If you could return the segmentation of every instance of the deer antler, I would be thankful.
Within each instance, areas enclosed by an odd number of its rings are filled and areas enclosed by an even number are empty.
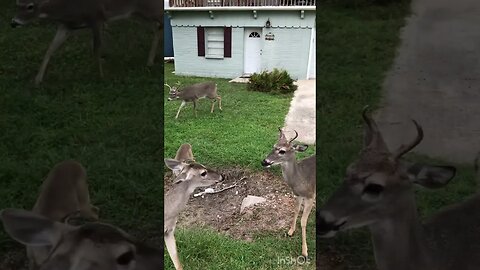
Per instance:
[[[171,86],[169,86],[169,85],[165,83],[164,85],[168,87],[170,90],[171,92]]]
[[[394,156],[394,160],[397,160],[405,154],[409,152],[411,150],[421,142],[423,138],[423,130],[421,126],[414,120],[412,118],[412,121],[414,124],[416,128],[417,132],[417,137],[410,143],[405,145],[401,145],[395,153]]]
[[[373,144],[376,148],[380,148],[382,150],[388,151],[388,149],[385,143],[376,123],[371,117],[368,113],[369,106],[368,105],[363,108],[362,116],[367,126],[367,129],[365,130],[364,141],[364,146],[367,147]]]
[[[295,140],[298,136],[298,132],[295,130],[294,129],[295,134],[296,134],[293,139],[292,139],[288,142],[290,143]]]
[[[279,132],[280,132],[278,141],[281,142],[285,142],[287,141],[285,135],[282,130],[281,127],[278,128]]]

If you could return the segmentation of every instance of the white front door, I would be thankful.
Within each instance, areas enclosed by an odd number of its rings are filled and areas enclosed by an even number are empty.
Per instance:
[[[315,28],[313,28],[311,34],[310,49],[309,56],[309,60],[307,74],[307,79],[315,79],[316,77],[316,32]]]
[[[262,28],[245,28],[244,35],[245,44],[244,49],[244,74],[252,74],[260,71],[261,66],[261,62],[262,38]]]

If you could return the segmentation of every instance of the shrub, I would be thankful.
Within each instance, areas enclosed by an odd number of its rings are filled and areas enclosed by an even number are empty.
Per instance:
[[[258,73],[254,73],[251,77],[248,86],[248,90],[254,91],[265,92],[279,93],[284,94],[293,92],[297,89],[297,85],[294,84],[294,80],[290,76],[286,70],[275,69],[271,72],[265,71]]]

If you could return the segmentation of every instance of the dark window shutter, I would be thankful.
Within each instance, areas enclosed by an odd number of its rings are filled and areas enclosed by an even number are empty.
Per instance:
[[[227,58],[231,58],[232,52],[231,53],[232,45],[232,28],[230,27],[225,27],[224,30],[224,57]]]
[[[200,27],[197,27],[197,42],[198,56],[205,56],[205,31],[204,27]]]

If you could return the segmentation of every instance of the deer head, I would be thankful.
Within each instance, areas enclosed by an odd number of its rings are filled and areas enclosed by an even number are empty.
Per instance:
[[[455,175],[455,168],[447,166],[434,166],[412,163],[401,160],[402,156],[410,151],[423,140],[423,131],[421,127],[416,121],[412,120],[417,130],[417,136],[409,143],[401,146],[394,152],[389,151],[375,122],[367,113],[368,107],[365,108],[362,114],[365,124],[364,144],[357,160],[349,165],[343,182],[330,198],[320,212],[317,221],[317,229],[320,236],[326,237],[333,236],[336,232],[358,227],[367,226],[384,220],[395,215],[407,207],[414,208],[415,206],[412,187],[414,183],[429,188],[436,188],[445,186]]]
[[[29,211],[18,209],[6,209],[0,212],[0,217],[8,234],[17,241],[27,246],[49,246],[53,247],[44,263],[40,266],[39,270],[95,270],[99,269],[108,270],[160,269],[163,256],[159,250],[148,248],[144,245],[136,242],[125,232],[111,225],[100,223],[90,223],[80,226],[72,226],[50,220],[38,214]]]
[[[274,165],[279,165],[290,160],[295,159],[295,152],[304,152],[308,147],[308,145],[304,145],[294,144],[293,141],[298,137],[298,133],[294,130],[295,134],[294,138],[287,140],[285,135],[281,128],[277,128],[279,129],[279,137],[277,143],[273,147],[272,151],[268,155],[261,163],[264,167],[268,168]]]
[[[215,171],[207,168],[203,165],[192,160],[179,161],[174,159],[165,159],[165,163],[167,167],[173,171],[178,173],[173,183],[178,183],[186,181],[189,181],[190,187],[194,189],[198,187],[204,187],[213,185],[224,180],[223,176]]]
[[[41,1],[35,0],[17,0],[17,13],[15,17],[11,20],[11,26],[15,28],[16,27],[24,25],[28,23],[39,16],[39,5],[42,5]]]
[[[180,97],[179,95],[180,91],[178,90],[182,83],[178,82],[172,87],[170,85],[166,84],[164,85],[167,86],[169,89],[169,94],[168,101],[179,99]]]

